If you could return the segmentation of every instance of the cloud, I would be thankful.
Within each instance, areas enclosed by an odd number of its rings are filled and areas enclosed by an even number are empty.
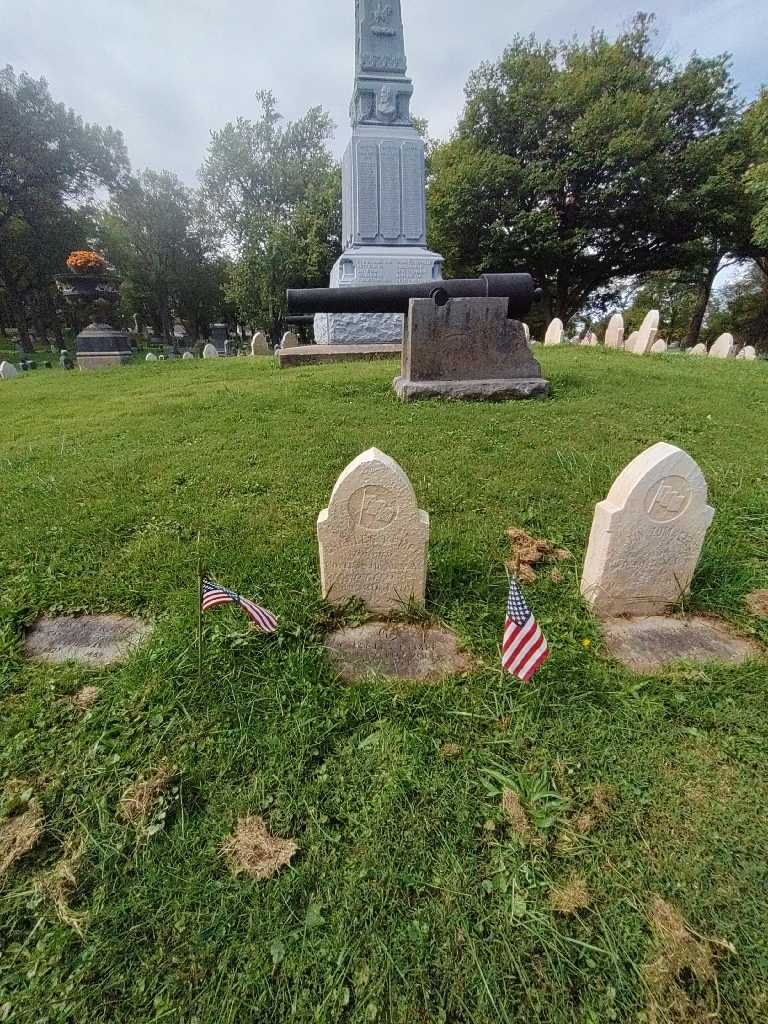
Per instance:
[[[321,105],[331,112],[338,126],[334,149],[340,155],[348,138],[348,109],[354,74],[354,0],[108,0],[80,0],[76,7],[53,0],[0,0],[0,62],[48,79],[53,95],[92,121],[123,130],[134,167],[169,168],[193,185],[212,131],[239,115],[250,116],[255,110],[254,93],[261,88],[272,89],[286,118],[298,117],[311,105]],[[445,0],[438,6],[423,0],[402,0],[409,68],[416,89],[412,109],[429,120],[432,134],[446,137],[460,113],[467,74],[482,61],[495,58],[516,33],[558,39],[587,34],[595,25],[612,34],[625,25],[640,4],[621,0],[609,6],[592,0],[548,0],[524,7],[505,0]],[[660,43],[684,60],[695,49],[707,56],[727,50],[734,54],[734,73],[746,98],[755,96],[766,74],[764,52],[768,29],[768,7],[763,0],[667,0],[659,14]]]

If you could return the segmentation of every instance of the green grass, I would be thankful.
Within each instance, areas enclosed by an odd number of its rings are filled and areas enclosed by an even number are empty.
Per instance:
[[[659,952],[648,921],[648,904],[657,893],[677,908],[698,933],[733,942],[737,952],[718,958],[717,983],[680,974],[691,1004],[723,1024],[768,1018],[768,739],[766,666],[757,662],[738,669],[683,666],[657,678],[634,676],[603,656],[598,626],[579,601],[578,580],[593,509],[625,464],[659,439],[685,447],[703,467],[717,511],[690,602],[768,643],[768,624],[748,617],[743,595],[768,582],[768,367],[595,351],[538,349],[555,394],[549,403],[399,405],[390,390],[395,364],[355,364],[279,372],[270,359],[140,365],[98,374],[35,374],[0,384],[0,821],[37,796],[48,822],[43,839],[0,884],[0,1020],[22,1024],[317,1022],[444,1024],[651,1022],[652,992],[645,967]],[[374,444],[402,463],[432,521],[428,610],[456,630],[485,667],[470,677],[423,688],[373,679],[352,688],[338,683],[322,652],[315,521],[344,465]],[[527,592],[554,649],[551,661],[528,688],[503,677],[496,666],[506,591],[504,530],[514,523],[574,551],[559,584],[545,578]],[[28,664],[19,648],[25,624],[48,611],[133,611],[154,620],[153,640],[121,668],[99,672]],[[195,581],[198,533],[202,559],[214,574],[280,613],[283,628],[278,638],[262,639],[227,609],[208,619],[204,682],[197,678]],[[291,868],[269,883],[232,877],[219,849],[241,814],[262,814],[277,835],[294,837],[301,848]],[[126,786],[165,762],[178,771],[151,836],[121,823],[116,808]],[[43,882],[71,844],[85,844],[69,909],[82,917],[82,934],[60,918]],[[545,842],[524,846],[503,823],[499,779],[516,788]],[[608,818],[582,838],[570,827],[599,783],[614,785],[619,796]],[[587,881],[593,907],[571,918],[553,913],[548,894],[575,873]],[[84,716],[62,699],[87,683],[101,687],[101,700]],[[661,1008],[658,1021],[706,1019]],[[449,741],[463,749],[452,761],[438,755]]]

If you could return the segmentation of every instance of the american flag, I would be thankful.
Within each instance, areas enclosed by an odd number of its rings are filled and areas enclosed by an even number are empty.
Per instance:
[[[265,633],[275,633],[278,628],[278,620],[271,612],[227,588],[223,587],[208,577],[203,577],[201,585],[201,600],[203,612],[219,605],[228,604],[234,604],[243,609],[260,630]]]
[[[547,642],[537,622],[526,603],[520,585],[516,579],[511,579],[502,649],[502,665],[505,670],[525,682],[529,681],[550,656]]]

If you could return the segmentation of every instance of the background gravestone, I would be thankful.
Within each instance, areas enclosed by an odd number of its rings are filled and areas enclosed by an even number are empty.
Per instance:
[[[748,360],[752,361],[757,359],[757,352],[755,347],[747,344],[739,353],[736,358],[743,360]]]
[[[281,341],[281,349],[284,350],[300,347],[300,343],[298,338],[293,332],[285,332]]]
[[[270,350],[266,336],[261,332],[257,332],[253,334],[251,341],[251,356],[264,355],[270,355]]]
[[[211,343],[207,343],[204,348],[202,354],[204,359],[213,359],[219,357],[219,352],[215,345]]]
[[[631,350],[634,354],[643,355],[648,354],[657,336],[660,319],[660,314],[658,310],[651,310],[646,316],[634,340]]]
[[[373,448],[359,455],[342,473],[333,490],[328,508],[321,512],[317,523],[323,596],[334,605],[343,605],[353,598],[361,599],[372,612],[385,614],[404,608],[412,599],[423,604],[425,597],[429,532],[429,515],[418,508],[416,497],[408,477],[396,462],[378,449]]]
[[[688,354],[694,356],[707,356],[707,349],[705,343],[700,343],[692,347],[689,351],[688,349]]]
[[[555,317],[548,326],[545,336],[544,346],[555,346],[561,344],[563,336],[563,324],[561,319]]]
[[[607,327],[605,338],[605,347],[612,349],[619,349],[623,347],[624,339],[624,321],[622,313],[617,313],[612,316]]]
[[[709,506],[707,484],[696,462],[683,449],[661,442],[638,456],[618,477],[605,500],[596,506],[580,591],[598,615],[607,616],[664,614],[689,591],[707,531],[714,516],[714,509]]]
[[[731,358],[735,355],[736,348],[733,335],[729,333],[725,333],[718,337],[709,351],[709,357],[722,359]]]
[[[3,361],[0,365],[0,379],[7,380],[13,379],[19,375],[19,372],[13,364]]]

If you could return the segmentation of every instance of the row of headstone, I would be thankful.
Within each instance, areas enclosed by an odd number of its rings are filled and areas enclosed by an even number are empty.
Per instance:
[[[664,354],[672,350],[666,341],[658,336],[660,317],[659,310],[651,310],[645,318],[639,330],[630,334],[625,340],[625,328],[623,316],[619,313],[613,315],[607,327],[604,342],[606,348],[619,349],[639,355],[654,354]],[[758,357],[754,346],[745,346],[738,352],[732,333],[725,333],[717,339],[709,350],[703,342],[688,351],[691,355],[725,359],[732,358],[754,360]],[[561,318],[556,318],[550,323],[545,336],[544,346],[556,346],[564,343],[564,328]],[[578,343],[583,346],[597,346],[600,342],[595,332],[590,332]]]
[[[660,442],[634,459],[616,479],[606,499],[596,506],[581,582],[581,594],[600,617],[665,614],[688,593],[715,510],[708,503],[708,487],[697,463],[682,449]],[[323,597],[335,605],[344,605],[352,599],[361,600],[373,613],[388,614],[402,609],[412,602],[425,602],[430,519],[428,513],[419,508],[414,489],[402,468],[391,458],[374,447],[358,456],[341,474],[333,489],[328,507],[320,513],[317,523]]]

